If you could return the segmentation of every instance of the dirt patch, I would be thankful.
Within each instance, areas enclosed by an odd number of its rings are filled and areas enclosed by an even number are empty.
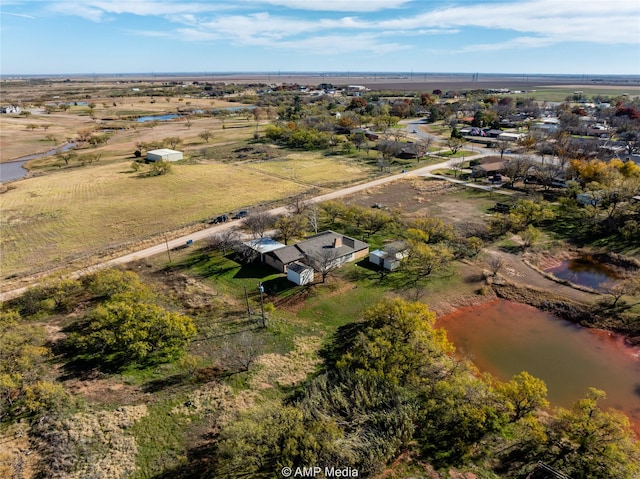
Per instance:
[[[100,378],[84,379],[72,379],[65,382],[65,387],[71,394],[83,396],[88,402],[103,404],[130,404],[139,403],[153,400],[153,394],[142,392],[138,387],[126,385],[111,378],[104,379]]]

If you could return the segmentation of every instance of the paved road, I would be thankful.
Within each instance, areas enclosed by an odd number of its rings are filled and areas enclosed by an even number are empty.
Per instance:
[[[240,224],[242,220],[238,220],[216,225],[184,236],[163,242],[154,246],[150,247],[85,268],[69,276],[77,278],[103,268],[119,265],[163,253],[174,248],[185,245],[189,240],[196,241],[203,240]],[[345,188],[309,199],[309,203],[317,203],[350,195],[360,191],[392,182],[410,176],[426,176],[435,170],[449,167],[449,160],[441,163],[426,166],[402,173],[381,178],[365,183]],[[20,295],[28,289],[31,285],[0,293],[0,301],[5,301]],[[287,213],[287,207],[283,206],[269,210],[271,214],[278,215]],[[481,152],[473,158],[478,158],[492,154],[491,152]]]

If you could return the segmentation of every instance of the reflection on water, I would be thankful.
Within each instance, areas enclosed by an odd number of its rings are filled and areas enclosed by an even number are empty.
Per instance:
[[[551,273],[556,277],[570,282],[576,284],[589,287],[598,290],[605,290],[615,282],[619,277],[614,270],[602,263],[596,260],[591,255],[585,255],[581,257],[564,261],[559,266],[546,270]]]
[[[168,121],[179,117],[179,115],[177,114],[166,114],[162,115],[156,115],[146,116],[140,117],[136,119],[137,122],[141,122],[162,121]]]
[[[640,429],[640,350],[627,347],[621,338],[605,332],[580,327],[529,306],[502,300],[498,300],[478,306],[463,308],[438,320],[437,325],[446,329],[449,338],[462,354],[469,354],[474,362],[481,370],[489,372],[502,380],[506,380],[521,371],[525,370],[545,381],[549,390],[549,399],[554,405],[567,406],[585,395],[589,387],[601,388],[608,394],[602,405],[623,410],[634,422],[636,429]]]

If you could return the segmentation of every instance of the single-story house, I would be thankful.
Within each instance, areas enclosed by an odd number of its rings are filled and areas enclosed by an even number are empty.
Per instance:
[[[402,260],[408,256],[408,244],[404,241],[396,241],[386,245],[381,249],[370,252],[369,257],[369,261],[389,271],[393,271],[399,267]]]
[[[182,152],[170,149],[155,149],[147,152],[146,162],[150,162],[165,161],[170,162],[179,161],[183,159],[183,154]]]
[[[300,262],[296,261],[287,265],[287,279],[295,284],[299,285],[303,285],[312,283],[314,279],[314,272],[313,268]]]
[[[477,165],[471,167],[473,177],[480,177],[491,176],[504,170],[505,161],[496,162],[488,163]]]
[[[518,141],[525,136],[523,133],[518,133],[502,132],[497,138],[498,140],[513,141]]]
[[[264,253],[263,259],[265,263],[282,272],[287,272],[288,265],[296,262],[300,262],[314,266],[329,262],[335,265],[339,265],[366,257],[369,251],[369,244],[329,230],[315,235],[301,242]]]

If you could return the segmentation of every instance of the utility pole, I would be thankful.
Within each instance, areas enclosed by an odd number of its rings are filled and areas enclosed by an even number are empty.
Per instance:
[[[263,299],[264,289],[262,282],[259,283],[260,301],[261,307],[262,327],[266,327],[266,323],[264,309],[264,303]]]
[[[169,262],[171,265],[171,260],[170,251],[167,238],[165,233],[165,236],[164,234],[166,246],[168,257]]]
[[[251,318],[251,312],[249,304],[248,294],[246,285],[245,284],[244,289],[246,302],[247,310],[247,318],[249,322]]]

